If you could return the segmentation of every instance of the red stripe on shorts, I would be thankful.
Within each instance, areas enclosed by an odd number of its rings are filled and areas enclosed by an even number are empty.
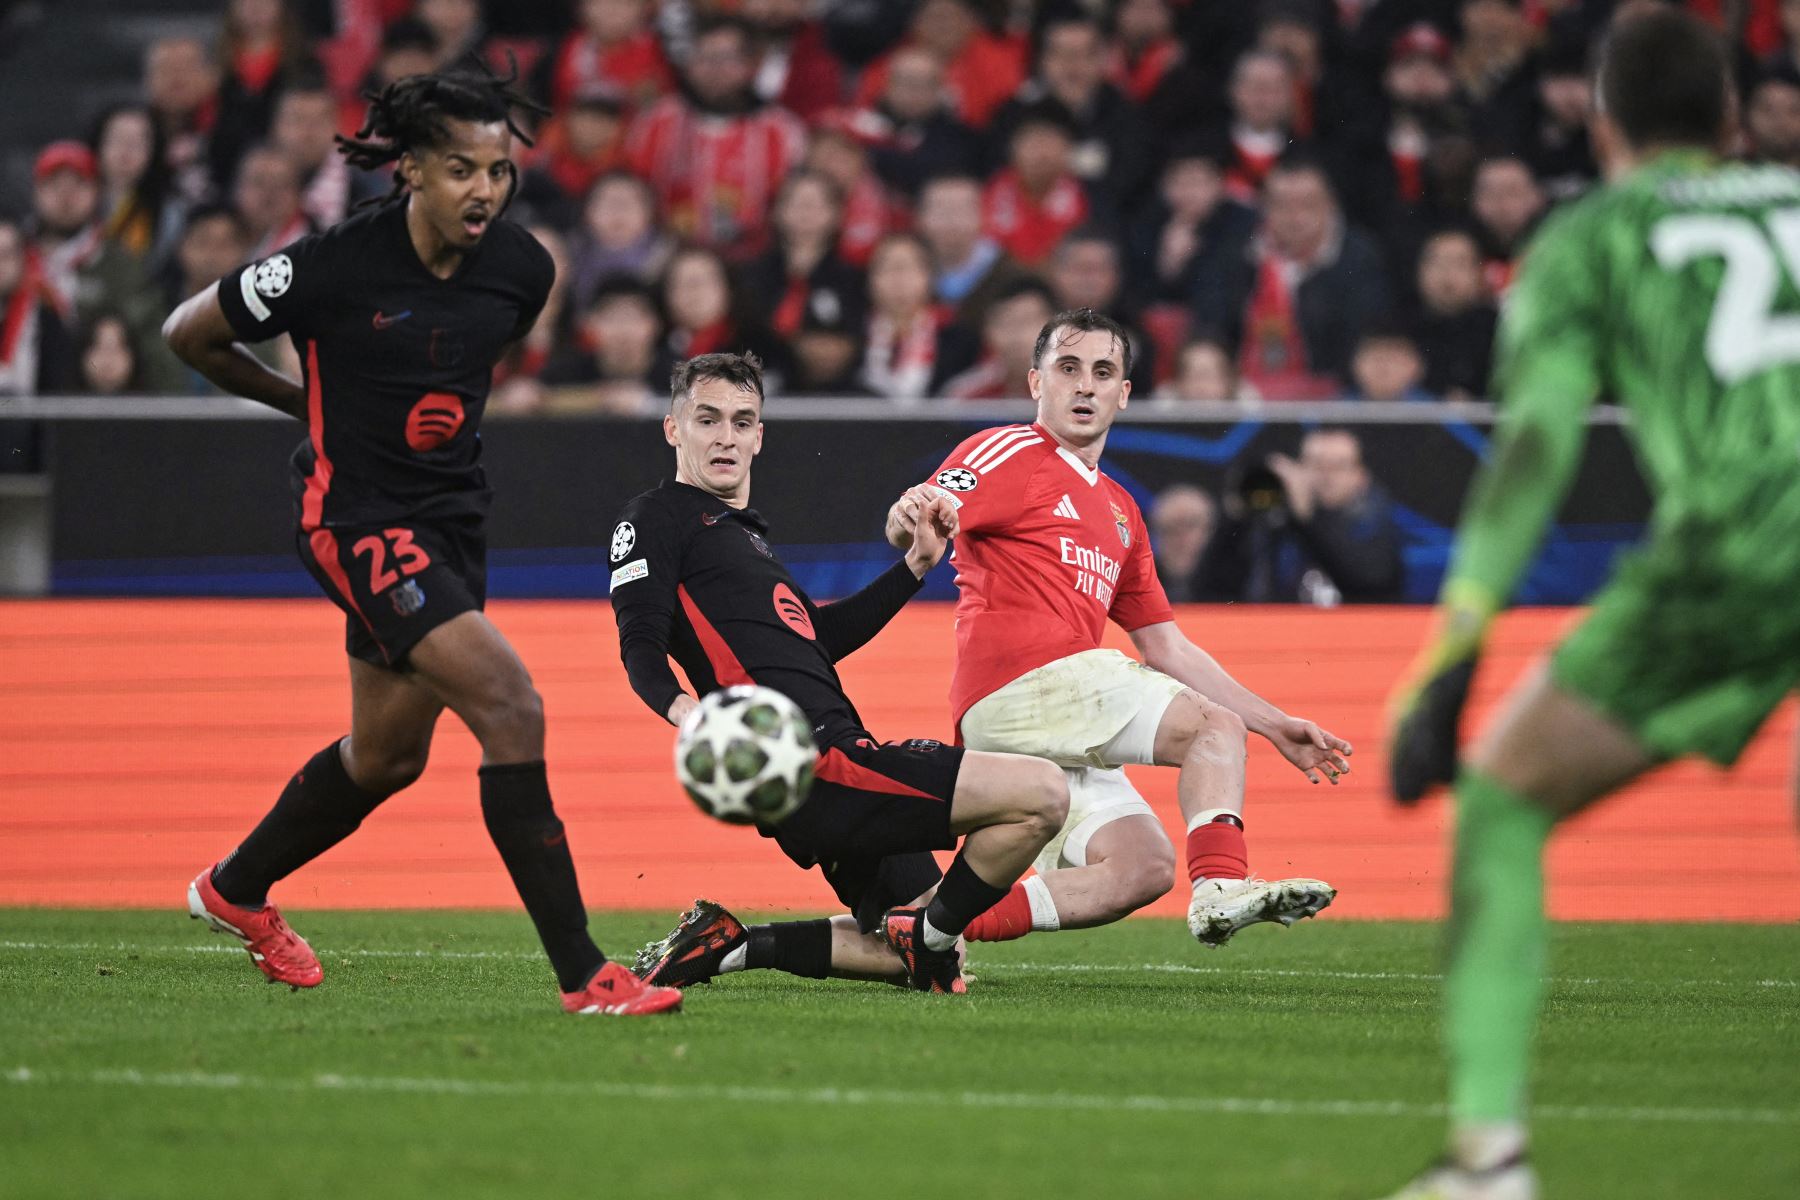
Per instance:
[[[942,802],[942,798],[912,787],[851,759],[836,747],[831,747],[819,755],[815,770],[816,778],[864,791],[903,796],[911,796]]]
[[[386,659],[391,663],[392,659],[373,627],[360,608],[352,591],[349,580],[339,559],[339,548],[337,540],[331,530],[326,528],[318,528],[311,531],[309,541],[314,557],[349,608],[362,623]]]

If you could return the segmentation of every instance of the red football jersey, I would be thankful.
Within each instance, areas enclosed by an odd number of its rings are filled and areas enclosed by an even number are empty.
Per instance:
[[[950,697],[955,722],[977,701],[1033,669],[1069,655],[1098,648],[1108,617],[1127,631],[1173,619],[1173,612],[1156,572],[1146,524],[1135,501],[1123,487],[1060,446],[1043,426],[1032,424],[984,430],[959,445],[929,482],[959,505],[960,529],[953,556],[960,593],[956,612],[957,656]]]

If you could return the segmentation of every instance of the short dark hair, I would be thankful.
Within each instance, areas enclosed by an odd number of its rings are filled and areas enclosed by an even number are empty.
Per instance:
[[[762,361],[753,353],[714,352],[693,357],[677,364],[671,376],[671,409],[678,408],[682,401],[690,397],[695,386],[706,380],[720,380],[731,384],[740,391],[753,392],[757,397],[760,405],[764,399]]]
[[[1683,10],[1664,8],[1621,20],[1607,35],[1600,52],[1598,91],[1603,110],[1619,127],[1632,146],[1641,147],[1661,143],[1709,147],[1718,141],[1726,121],[1727,89],[1732,72],[1723,43],[1710,26]]]
[[[1129,377],[1132,367],[1132,350],[1129,336],[1123,325],[1112,317],[1090,308],[1081,308],[1057,313],[1041,329],[1033,349],[1033,364],[1040,362],[1049,348],[1052,338],[1058,330],[1068,329],[1080,332],[1103,332],[1110,336],[1120,347],[1122,375]]]

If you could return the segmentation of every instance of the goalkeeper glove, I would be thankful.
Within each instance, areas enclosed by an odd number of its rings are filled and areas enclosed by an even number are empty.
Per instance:
[[[1436,785],[1453,783],[1457,769],[1457,745],[1461,718],[1485,635],[1499,606],[1483,588],[1451,580],[1440,597],[1438,631],[1409,675],[1409,683],[1397,694],[1389,756],[1390,786],[1397,802],[1411,807]]]

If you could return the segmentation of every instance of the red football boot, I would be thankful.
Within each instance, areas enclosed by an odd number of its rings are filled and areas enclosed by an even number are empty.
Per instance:
[[[212,882],[213,868],[209,867],[193,880],[188,889],[188,906],[191,918],[204,920],[216,932],[230,934],[241,941],[258,969],[272,982],[285,983],[296,989],[315,987],[322,981],[322,966],[307,942],[289,927],[274,904],[266,903],[259,911],[233,905],[219,894]]]
[[[561,1001],[565,1012],[584,1015],[644,1015],[679,1010],[683,994],[676,988],[648,985],[619,963],[607,961],[581,991],[561,993]]]
[[[925,945],[923,937],[924,909],[903,907],[889,909],[883,917],[880,931],[886,943],[905,965],[908,985],[915,990],[943,994],[965,994],[967,989],[960,967],[960,960],[956,950],[933,951]]]

